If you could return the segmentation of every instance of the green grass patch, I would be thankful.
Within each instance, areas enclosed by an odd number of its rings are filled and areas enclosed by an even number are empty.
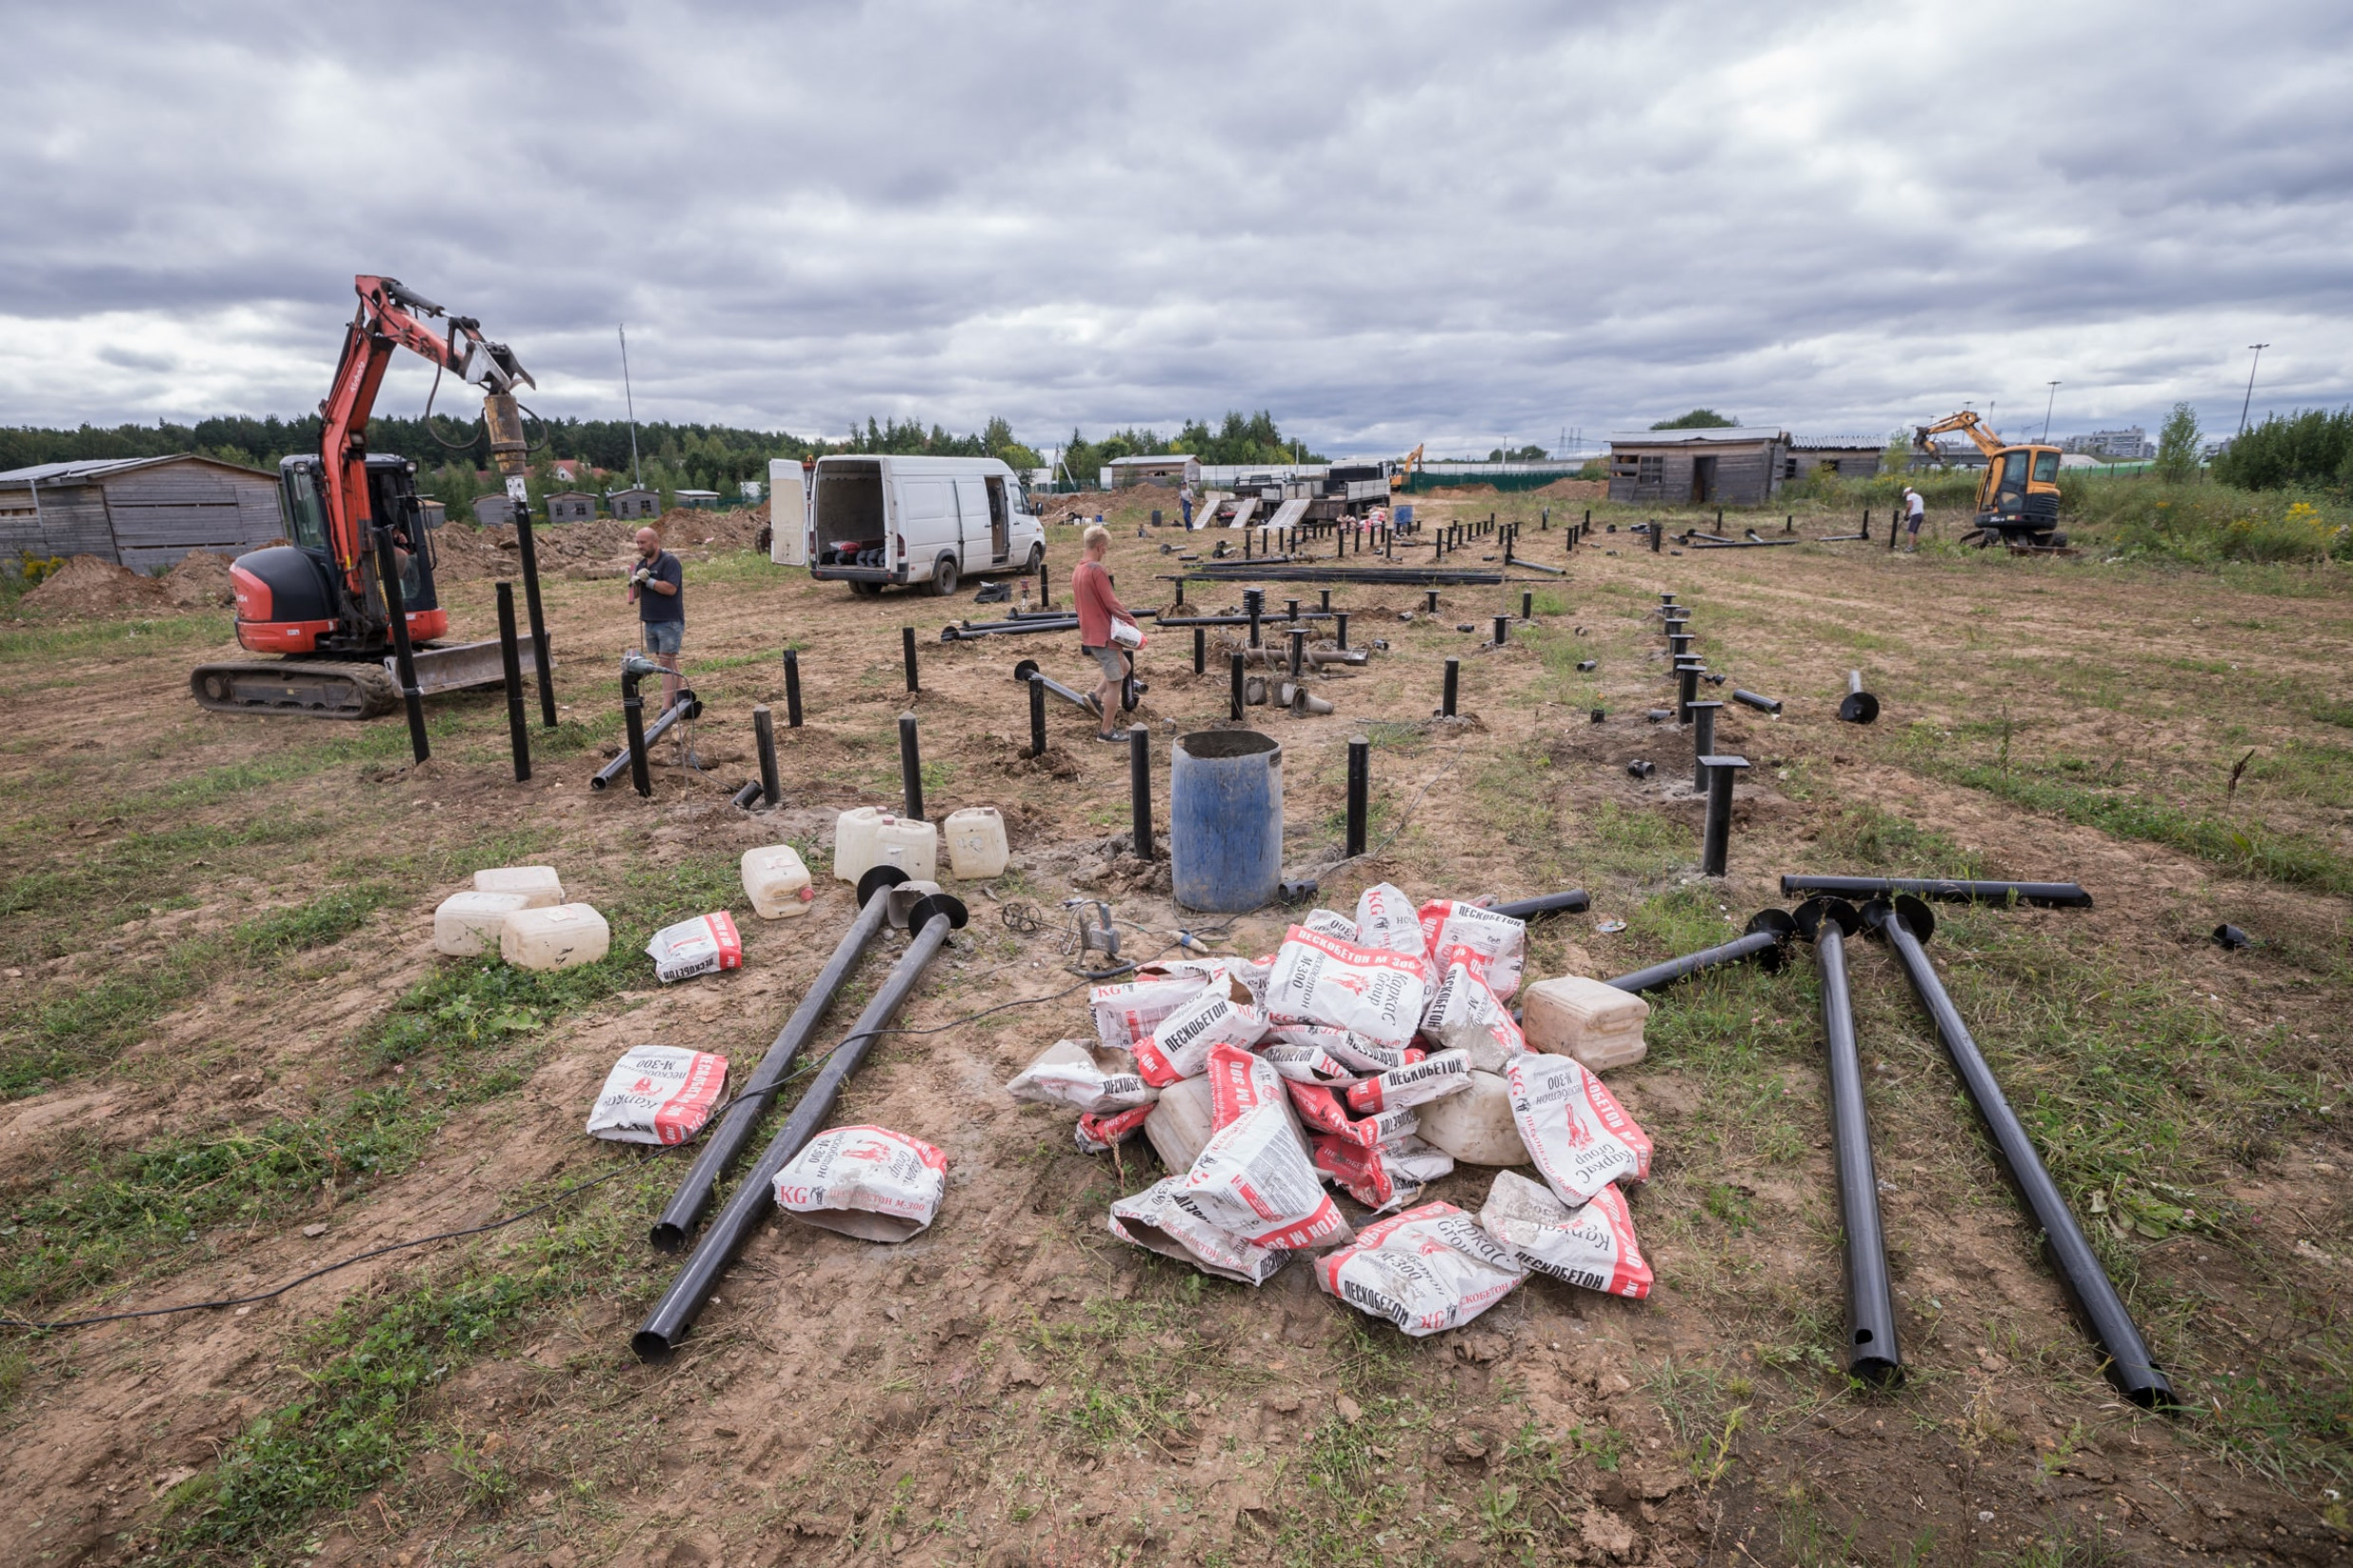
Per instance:
[[[224,611],[209,611],[148,619],[76,622],[0,631],[0,660],[58,658],[108,652],[144,653],[233,640],[234,617]]]

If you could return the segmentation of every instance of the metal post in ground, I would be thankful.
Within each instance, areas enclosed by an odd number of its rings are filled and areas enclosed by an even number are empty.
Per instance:
[[[1138,722],[1129,729],[1133,854],[1139,859],[1148,861],[1155,858],[1152,821],[1150,739],[1148,727]]]
[[[1435,588],[1426,589],[1426,613],[1435,615],[1438,609],[1438,591]]]
[[[1654,554],[1661,551],[1664,529],[1662,523],[1654,517],[1649,524],[1649,547]]]
[[[903,712],[898,722],[901,765],[905,817],[918,821],[925,819],[923,789],[917,716],[911,712]]]
[[[1522,599],[1521,618],[1525,621],[1532,621],[1532,591],[1524,591]]]
[[[1732,812],[1733,788],[1739,772],[1751,766],[1743,756],[1712,754],[1699,757],[1699,764],[1707,777],[1708,800],[1703,834],[1703,875],[1719,877],[1727,874],[1729,836]]]
[[[1288,675],[1292,682],[1299,682],[1303,673],[1305,644],[1306,636],[1306,629],[1294,628],[1289,632]]]
[[[1244,590],[1245,610],[1249,619],[1249,646],[1254,649],[1262,646],[1262,631],[1261,624],[1264,599],[1263,590],[1254,588]]]
[[[787,649],[783,654],[787,705],[787,723],[788,728],[800,728],[803,724],[803,710],[799,669],[796,650]]]
[[[1175,606],[1181,609],[1185,603],[1184,593],[1185,580],[1180,573],[1175,580]]]
[[[640,675],[631,665],[631,659],[625,656],[621,682],[627,748],[633,786],[641,798],[650,798],[652,791],[647,758]]]
[[[1330,596],[1332,591],[1328,588],[1325,588],[1321,591],[1320,610],[1325,613],[1330,613],[1331,609]]]
[[[1717,710],[1726,706],[1721,700],[1695,700],[1688,705],[1695,742],[1695,764],[1694,787],[1695,793],[1704,790],[1707,784],[1707,769],[1697,761],[1714,752],[1714,727]]]
[[[1194,673],[1197,675],[1205,673],[1206,644],[1206,628],[1196,627],[1194,630],[1194,643],[1193,661]]]
[[[415,761],[421,764],[430,758],[430,747],[416,673],[395,546],[389,526],[378,525],[376,531],[378,564],[395,654],[396,673],[404,702]]]
[[[1502,648],[1507,642],[1510,618],[1508,615],[1498,615],[1493,618],[1493,640],[1495,647]]]
[[[534,532],[528,504],[518,501],[512,503],[512,518],[516,532],[519,563],[524,581],[527,614],[532,636],[535,682],[538,690],[544,728],[556,729],[558,722],[551,673],[552,661],[545,621],[536,556]]]
[[[523,690],[512,584],[502,581],[495,584],[503,674],[509,711],[510,748],[514,778],[519,783],[528,781],[531,774],[527,711]]]
[[[1334,612],[1337,645],[1338,649],[1344,652],[1349,647],[1347,638],[1348,612]]]
[[[1052,605],[1047,562],[1041,554],[1037,572],[1040,610],[1050,610]]]
[[[916,630],[913,626],[904,626],[902,630],[902,655],[904,666],[906,691],[911,694],[918,692],[919,687]]]
[[[1230,654],[1231,701],[1231,720],[1238,724],[1244,719],[1245,692],[1244,654],[1238,650]]]
[[[1047,692],[1046,678],[1041,674],[1032,673],[1028,679],[1031,744],[1028,755],[1033,758],[1042,757],[1047,746],[1046,710],[1045,700]]]
[[[1678,685],[1677,713],[1677,723],[1681,724],[1691,723],[1691,707],[1696,695],[1696,684],[1702,662],[1691,655],[1677,659],[1677,671]]]
[[[1369,785],[1369,740],[1360,734],[1349,740],[1347,757],[1345,855],[1351,858],[1365,854]]]
[[[757,705],[751,710],[760,775],[762,800],[772,808],[781,802],[781,784],[776,752],[771,710],[767,705]]]
[[[1441,716],[1448,717],[1456,716],[1460,662],[1458,658],[1450,657],[1444,661]]]

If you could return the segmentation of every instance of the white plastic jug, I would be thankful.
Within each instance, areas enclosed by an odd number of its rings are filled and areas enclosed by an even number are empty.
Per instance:
[[[758,916],[771,920],[806,914],[815,896],[809,874],[796,850],[788,845],[769,845],[747,850],[741,859],[741,883]]]
[[[894,865],[905,872],[909,881],[930,881],[936,878],[939,831],[932,822],[889,817],[876,829],[874,863]]]
[[[994,806],[965,807],[950,814],[944,826],[952,876],[960,879],[983,879],[1002,875],[1010,857],[1002,817]]]
[[[501,953],[506,962],[529,969],[551,970],[593,963],[604,957],[609,948],[609,929],[602,915],[589,905],[576,903],[515,911],[508,914],[501,937]]]
[[[1462,1163],[1485,1166],[1509,1166],[1528,1163],[1529,1157],[1514,1119],[1507,1080],[1498,1074],[1474,1070],[1470,1075],[1471,1088],[1417,1107],[1417,1136]]]
[[[1522,994],[1524,1033],[1531,1049],[1571,1056],[1591,1070],[1603,1071],[1642,1061],[1647,1053],[1643,1031],[1650,1007],[1643,998],[1593,979],[1571,975],[1539,981],[1528,987]]]
[[[876,807],[859,807],[841,813],[837,820],[832,876],[837,879],[855,883],[878,859],[874,838],[883,823],[893,820],[889,814]]]
[[[435,945],[437,952],[451,956],[473,956],[498,944],[509,913],[529,907],[528,894],[468,890],[452,895],[437,906],[435,915]]]
[[[555,868],[547,866],[520,866],[479,870],[473,875],[474,891],[488,893],[513,893],[527,895],[526,908],[551,907],[565,903],[564,891]]]

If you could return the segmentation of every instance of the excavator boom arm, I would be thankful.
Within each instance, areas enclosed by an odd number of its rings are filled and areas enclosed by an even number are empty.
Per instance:
[[[2003,450],[2006,446],[1984,423],[1974,411],[1965,409],[1933,424],[1917,428],[1915,447],[1926,449],[1932,436],[1956,430],[1965,432],[1984,454],[1990,457]]]

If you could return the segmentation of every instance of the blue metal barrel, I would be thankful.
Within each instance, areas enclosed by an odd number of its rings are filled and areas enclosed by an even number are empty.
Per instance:
[[[1282,876],[1283,836],[1282,751],[1278,741],[1251,729],[1203,730],[1179,737],[1174,751],[1170,805],[1170,839],[1175,900],[1187,910],[1244,913],[1275,898]]]
[[[1413,504],[1403,504],[1393,507],[1394,522],[1399,525],[1410,525],[1414,522],[1415,508]]]

